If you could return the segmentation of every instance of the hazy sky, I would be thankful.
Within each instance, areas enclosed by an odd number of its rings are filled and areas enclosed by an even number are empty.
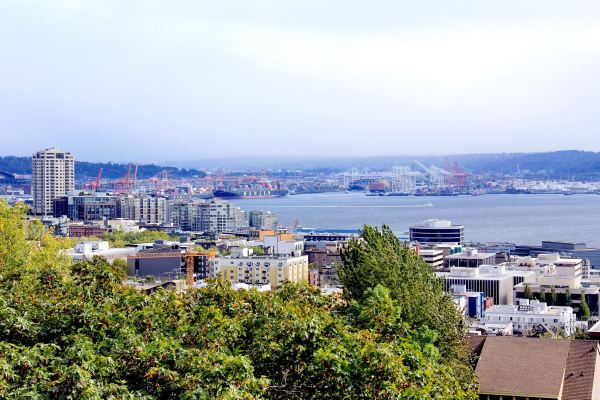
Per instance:
[[[147,0],[0,0],[0,154],[25,155],[52,144],[72,151],[81,160],[153,161],[201,159],[245,155],[356,155],[429,154],[570,149],[600,150],[600,1],[561,0],[439,1],[265,0],[159,1]]]

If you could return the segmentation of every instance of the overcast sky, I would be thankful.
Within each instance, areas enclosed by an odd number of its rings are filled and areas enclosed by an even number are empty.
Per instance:
[[[246,155],[356,155],[433,154],[571,149],[600,150],[600,1],[594,0],[411,1],[295,0],[130,1],[126,0],[0,0],[0,154],[27,155],[43,147],[56,146],[72,151],[81,160],[145,161],[188,160]]]

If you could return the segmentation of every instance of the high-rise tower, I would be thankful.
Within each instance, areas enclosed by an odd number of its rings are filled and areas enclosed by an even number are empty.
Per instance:
[[[32,182],[33,212],[37,215],[52,215],[53,211],[53,200],[61,196],[66,195],[69,191],[74,190],[75,173],[74,162],[74,156],[70,153],[54,148],[50,148],[35,153],[32,157]]]

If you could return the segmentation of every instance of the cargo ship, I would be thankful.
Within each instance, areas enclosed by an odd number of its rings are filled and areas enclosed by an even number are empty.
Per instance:
[[[265,198],[282,197],[288,195],[289,191],[286,189],[254,189],[232,190],[222,190],[221,189],[213,191],[213,196],[217,198],[230,199],[243,198],[241,199],[252,198]]]

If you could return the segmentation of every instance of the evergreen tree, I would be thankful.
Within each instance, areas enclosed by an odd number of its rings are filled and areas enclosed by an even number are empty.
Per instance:
[[[558,297],[555,286],[552,286],[551,288],[550,301],[550,305],[556,305]]]
[[[533,296],[532,291],[528,284],[525,284],[523,295],[525,299],[533,299]]]
[[[583,320],[587,320],[591,317],[590,309],[587,303],[585,292],[585,290],[581,290],[581,297],[579,311],[580,318]]]
[[[540,302],[546,302],[546,296],[545,291],[543,287],[540,287],[539,297],[538,297]]]
[[[404,243],[402,243],[389,227],[384,225],[381,229],[365,225],[361,233],[360,239],[352,239],[341,253],[342,261],[337,270],[340,281],[344,287],[344,294],[348,300],[361,301],[373,286],[380,285],[388,289],[392,298],[400,304],[402,319],[412,327],[416,328],[424,325],[437,333],[437,343],[444,357],[451,359],[466,358],[463,320],[450,296],[444,289],[444,281],[436,276],[426,262]]]

